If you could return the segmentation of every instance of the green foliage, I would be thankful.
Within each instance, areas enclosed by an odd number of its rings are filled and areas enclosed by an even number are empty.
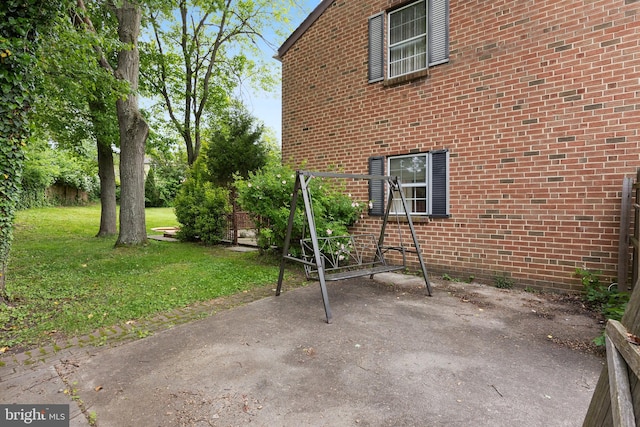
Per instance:
[[[176,215],[182,225],[179,237],[188,240],[199,239],[208,244],[218,243],[225,235],[228,220],[227,214],[231,213],[230,194],[235,188],[228,189],[237,173],[241,178],[264,165],[268,157],[268,146],[261,141],[262,127],[255,125],[254,120],[243,107],[239,106],[223,116],[227,119],[218,124],[216,132],[212,133],[210,145],[206,144],[204,150],[193,165],[175,200]]]
[[[150,139],[151,143],[147,145],[147,155],[151,161],[151,166],[154,170],[155,182],[156,188],[158,192],[158,207],[168,207],[173,206],[174,200],[186,178],[187,172],[187,165],[186,154],[184,150],[180,150],[174,139],[152,132]]]
[[[450,276],[447,272],[442,275],[442,279],[446,281],[459,282],[468,283],[472,283],[476,276],[470,275],[466,280],[455,277]]]
[[[575,276],[580,278],[585,291],[584,298],[588,306],[602,313],[608,319],[620,320],[626,308],[626,305],[629,299],[629,294],[618,290],[617,286],[610,286],[600,283],[600,271],[592,271],[579,268],[575,271]]]
[[[23,149],[29,137],[29,112],[35,98],[35,92],[39,76],[36,68],[37,54],[41,39],[41,32],[48,31],[51,23],[66,7],[66,1],[43,2],[39,0],[6,0],[0,3],[0,300],[4,300],[4,277],[9,251],[13,236],[13,223],[19,196],[19,188],[23,170],[24,155]]]
[[[107,57],[115,60],[114,52],[118,49],[117,40],[117,23],[104,20],[100,13],[99,6],[89,1],[90,12],[88,18],[96,20],[96,29],[100,34],[86,29],[85,24],[79,22],[81,16],[75,15],[72,19],[68,16],[56,22],[55,35],[43,41],[42,52],[38,66],[42,70],[43,78],[35,105],[33,119],[35,127],[41,138],[55,140],[59,147],[80,152],[87,143],[95,147],[96,141],[101,142],[107,146],[117,146],[119,142],[119,132],[115,104],[117,99],[128,94],[128,85],[121,80],[117,80],[113,73],[100,66],[95,49],[99,49]],[[83,14],[82,10],[70,10],[68,14]]]
[[[606,319],[621,320],[629,300],[629,294],[618,290],[617,286],[608,286],[601,283],[600,278],[601,272],[577,268],[574,274],[575,277],[579,277],[584,288],[584,293],[583,297],[585,302],[588,307],[602,314]],[[593,340],[599,345],[604,345],[604,335]]]
[[[247,178],[249,173],[258,170],[266,164],[268,153],[268,146],[261,140],[263,127],[255,124],[255,120],[242,105],[237,105],[225,115],[225,119],[212,134],[209,143],[205,149],[207,167],[215,184],[227,187],[232,183],[236,174],[243,178]]]
[[[181,223],[181,228],[178,237],[184,240],[192,241],[198,239],[207,244],[215,244],[224,238],[227,226],[227,216],[231,211],[228,190],[213,185],[210,175],[206,169],[205,156],[200,156],[189,171],[188,176],[175,199],[174,206],[177,219]]]
[[[278,263],[254,253],[238,253],[219,248],[187,243],[168,243],[150,240],[146,246],[113,249],[115,238],[95,239],[95,225],[100,219],[100,206],[93,205],[85,207],[41,208],[17,212],[16,235],[12,252],[11,279],[7,284],[7,292],[11,295],[13,303],[9,306],[0,305],[0,347],[21,347],[50,342],[52,336],[62,339],[77,335],[86,335],[100,328],[107,328],[133,320],[143,320],[172,309],[274,283],[278,275]],[[178,225],[171,208],[146,209],[148,232],[154,227]],[[139,322],[140,334],[144,334],[144,322]],[[98,338],[97,344],[105,343]]]
[[[145,183],[145,207],[162,207],[163,205],[160,195],[159,189],[157,188],[156,183],[154,168],[152,166],[148,171]]]
[[[496,287],[502,289],[509,289],[513,288],[515,283],[514,282],[511,278],[506,276],[507,275],[496,275],[494,278],[494,282]]]
[[[161,164],[156,161],[152,161],[152,165],[147,174],[145,182],[145,207],[168,207],[172,206],[186,175],[186,163],[178,164]]]
[[[55,204],[59,201],[47,199],[45,191],[50,185],[57,184],[67,186],[92,194],[97,194],[99,186],[95,161],[87,157],[83,157],[73,152],[60,149],[55,150],[46,143],[42,142],[34,142],[25,149],[26,157],[23,176],[21,182],[22,190],[18,206],[21,209],[46,206],[51,204]]]
[[[270,164],[258,172],[250,173],[248,179],[238,179],[235,183],[241,207],[252,214],[257,227],[259,244],[263,249],[273,245],[282,248],[285,239],[296,173],[289,167],[276,164]],[[310,181],[310,190],[318,235],[323,236],[335,236],[348,235],[348,227],[354,224],[360,217],[367,203],[356,201],[346,194],[344,183],[329,179],[315,178]],[[304,202],[299,198],[295,215],[291,244],[296,245],[302,236],[304,219]],[[296,251],[295,245],[291,250]]]

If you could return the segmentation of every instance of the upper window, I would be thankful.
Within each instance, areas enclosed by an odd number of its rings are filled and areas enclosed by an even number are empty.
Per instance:
[[[408,211],[413,215],[438,216],[449,216],[449,175],[448,170],[449,154],[446,149],[424,153],[387,157],[373,157],[369,159],[370,174],[379,175],[384,175],[385,160],[388,171],[387,175],[398,178],[401,183],[404,197]],[[369,197],[373,204],[370,211],[370,215],[384,215],[384,190],[383,186],[376,187],[370,186]],[[395,214],[404,213],[402,199],[399,194],[394,194],[391,212]]]
[[[426,52],[427,54],[427,19],[425,2],[421,1],[389,13],[389,56],[388,66],[390,78],[421,70],[427,68]]]
[[[369,82],[383,80],[386,76],[390,79],[410,74],[440,63],[448,61],[449,52],[448,45],[448,0],[421,0],[391,11],[373,16],[369,20]],[[385,43],[385,16],[388,23],[386,27],[388,43]]]

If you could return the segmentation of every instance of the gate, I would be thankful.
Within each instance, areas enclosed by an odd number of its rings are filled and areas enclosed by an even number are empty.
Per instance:
[[[234,213],[227,215],[227,224],[226,231],[224,236],[223,241],[234,245],[238,245],[238,240],[240,231],[245,230],[253,230],[255,227],[249,213],[243,211],[239,211]]]

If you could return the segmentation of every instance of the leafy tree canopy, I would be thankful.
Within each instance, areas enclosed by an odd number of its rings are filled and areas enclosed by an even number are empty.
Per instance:
[[[266,164],[269,151],[269,147],[266,142],[262,140],[263,126],[255,123],[255,119],[246,111],[242,105],[238,104],[225,114],[223,119],[211,131],[210,141],[206,147],[206,162],[213,181],[218,185],[228,187],[233,181],[235,174],[246,179],[250,172],[256,171]]]
[[[268,40],[265,34],[274,34],[274,38],[281,38],[275,27],[288,20],[288,13],[294,1],[239,0],[219,1],[187,0],[167,0],[161,6],[147,12],[148,30],[141,45],[141,88],[144,94],[156,100],[153,117],[161,121],[166,117],[184,141],[190,165],[198,156],[202,143],[202,130],[230,106],[235,89],[246,82],[262,89],[272,90],[278,82],[274,61],[266,62],[258,59],[264,57],[260,49],[265,47],[275,49],[275,43]]]

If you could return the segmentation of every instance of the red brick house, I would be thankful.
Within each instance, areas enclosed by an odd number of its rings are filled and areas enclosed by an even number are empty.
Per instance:
[[[606,280],[616,276],[622,179],[640,168],[640,0],[402,0],[324,0],[278,50],[282,66],[283,132],[282,151],[284,161],[296,165],[306,162],[304,169],[399,175],[405,187],[429,271],[464,278],[470,275],[487,280],[505,275],[521,286],[574,291],[582,287],[573,274],[577,267],[603,271]],[[381,223],[375,210],[356,227],[373,229]],[[377,199],[362,183],[349,189],[363,199]]]

